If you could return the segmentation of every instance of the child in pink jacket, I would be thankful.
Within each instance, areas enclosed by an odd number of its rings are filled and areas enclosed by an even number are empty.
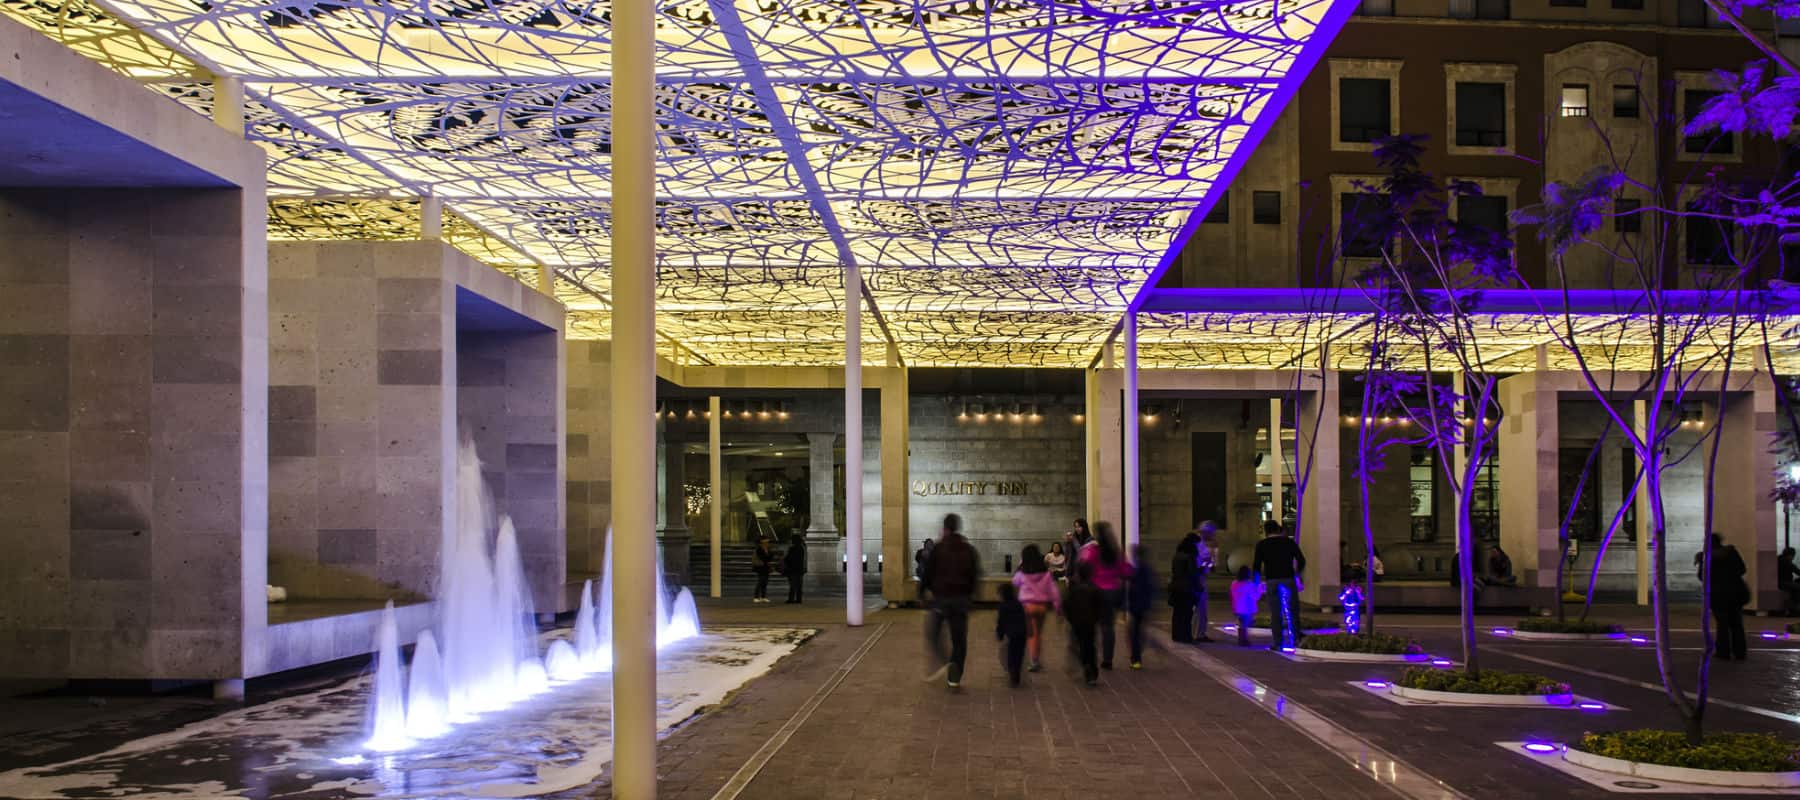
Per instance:
[[[1027,545],[1022,551],[1020,568],[1011,578],[1025,612],[1028,633],[1026,641],[1030,672],[1038,672],[1041,668],[1040,654],[1043,629],[1046,618],[1052,609],[1061,614],[1061,598],[1058,584],[1041,551],[1036,545]]]
[[[1238,619],[1238,644],[1246,647],[1250,645],[1249,633],[1263,593],[1263,587],[1254,580],[1249,567],[1240,567],[1235,580],[1231,583],[1229,588],[1232,610]]]

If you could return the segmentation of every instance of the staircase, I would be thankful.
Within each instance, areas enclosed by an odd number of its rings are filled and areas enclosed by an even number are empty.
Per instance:
[[[721,570],[722,592],[724,597],[741,599],[751,597],[756,583],[756,576],[751,565],[755,545],[748,543],[728,543],[723,545],[721,552]],[[710,565],[711,547],[710,542],[696,541],[689,545],[690,567],[693,577],[693,589],[696,595],[703,595],[710,589]],[[780,576],[771,574],[771,596],[785,596],[785,587]]]

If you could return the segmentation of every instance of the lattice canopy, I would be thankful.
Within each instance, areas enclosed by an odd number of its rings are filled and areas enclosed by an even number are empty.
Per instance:
[[[911,364],[1085,365],[1233,157],[1280,111],[1273,105],[1306,47],[1321,47],[1348,10],[1315,0],[661,0],[658,33],[660,328],[671,340],[667,355],[724,364],[841,364],[843,264],[861,265],[880,324],[865,327],[875,354],[888,336]],[[247,134],[271,153],[272,218],[280,235],[395,238],[417,228],[417,196],[444,198],[457,245],[506,270],[555,269],[577,334],[602,336],[609,279],[610,3],[579,0],[425,0],[421,2],[185,0],[0,0],[5,12],[203,112],[211,106],[210,73],[241,77],[247,90]]]

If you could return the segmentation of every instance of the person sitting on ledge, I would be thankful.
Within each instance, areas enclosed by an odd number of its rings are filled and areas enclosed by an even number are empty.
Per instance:
[[[1488,560],[1488,576],[1487,583],[1499,586],[1517,586],[1518,578],[1514,573],[1511,559],[1498,544],[1493,544]]]

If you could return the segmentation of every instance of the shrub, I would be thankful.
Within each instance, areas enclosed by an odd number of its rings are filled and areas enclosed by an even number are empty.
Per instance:
[[[1300,646],[1306,649],[1336,652],[1399,655],[1416,655],[1425,652],[1418,643],[1406,638],[1385,633],[1353,634],[1338,633],[1334,634],[1317,634],[1306,637]]]
[[[1800,622],[1790,622],[1785,625],[1786,632],[1791,633],[1800,633]]]
[[[1341,620],[1303,615],[1298,617],[1299,628],[1303,631],[1333,629],[1341,627]],[[1259,614],[1254,618],[1252,627],[1259,628],[1271,628],[1271,617],[1266,614]]]
[[[1589,634],[1602,635],[1620,633],[1623,629],[1618,624],[1578,620],[1558,621],[1552,618],[1529,618],[1520,621],[1516,626],[1516,630],[1525,632],[1540,633]]]
[[[1567,685],[1536,674],[1488,670],[1472,675],[1463,669],[1438,669],[1422,667],[1407,668],[1397,684],[1406,688],[1435,691],[1487,694],[1528,695],[1552,695],[1570,692]]]
[[[1800,770],[1800,743],[1761,733],[1719,733],[1705,736],[1699,746],[1689,745],[1683,732],[1639,728],[1638,730],[1585,734],[1579,742],[1572,745],[1577,750],[1618,759],[1673,767],[1750,772],[1780,772]]]

